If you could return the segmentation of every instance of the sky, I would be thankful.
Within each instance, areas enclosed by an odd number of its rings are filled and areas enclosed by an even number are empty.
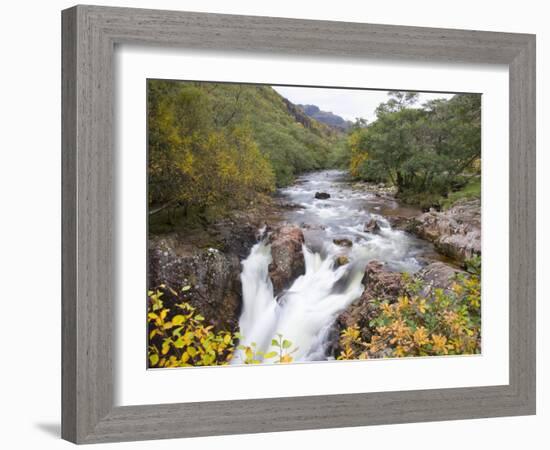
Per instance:
[[[346,119],[353,121],[359,117],[365,118],[368,122],[372,122],[375,118],[375,110],[379,104],[388,100],[387,91],[367,90],[357,90],[325,88],[272,86],[277,92],[295,104],[312,104],[317,106],[324,111],[329,111]],[[450,99],[453,94],[421,93],[418,104],[421,104],[429,100],[440,98]]]

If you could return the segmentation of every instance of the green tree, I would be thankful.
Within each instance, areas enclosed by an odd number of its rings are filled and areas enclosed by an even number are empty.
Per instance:
[[[475,173],[475,163],[481,155],[480,95],[456,95],[449,100],[435,100],[427,103],[420,108],[412,107],[417,98],[417,94],[390,92],[390,99],[377,108],[377,120],[365,127],[355,127],[348,138],[348,145],[350,149],[350,168],[352,175],[370,181],[388,181],[397,187],[399,194],[405,199],[423,200],[430,202],[466,184],[468,171]]]

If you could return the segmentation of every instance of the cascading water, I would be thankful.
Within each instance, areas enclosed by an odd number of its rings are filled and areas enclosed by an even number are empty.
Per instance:
[[[281,192],[292,202],[302,207],[289,213],[286,221],[303,226],[306,243],[303,247],[305,263],[305,274],[297,278],[288,289],[276,299],[268,272],[271,256],[270,246],[265,237],[252,248],[249,255],[242,264],[243,307],[239,322],[243,345],[254,343],[257,351],[267,352],[279,349],[270,346],[273,339],[279,334],[292,343],[294,361],[326,360],[329,331],[339,313],[360,296],[365,286],[361,284],[366,264],[373,259],[385,262],[395,270],[413,272],[420,268],[417,258],[429,251],[428,246],[404,232],[392,229],[386,219],[377,212],[384,208],[399,207],[389,199],[381,199],[372,193],[354,189],[350,184],[340,180],[341,171],[325,171],[304,176],[297,184]],[[364,232],[364,223],[372,218],[376,219],[380,227],[376,233]],[[353,240],[352,248],[335,245],[333,239],[343,237]],[[331,198],[327,200],[315,200],[315,191],[331,191]],[[335,262],[338,256],[346,256],[350,263],[337,267]],[[244,361],[243,352],[238,351],[232,361],[237,364]]]
[[[268,267],[271,261],[270,245],[260,242],[254,246],[249,256],[243,263],[241,278],[243,289],[243,309],[239,322],[240,330],[245,344],[255,343],[257,349],[266,352],[270,350],[272,338],[279,334],[293,343],[293,348],[297,349],[293,354],[294,360],[324,359],[323,343],[323,334],[334,321],[336,314],[361,295],[362,289],[361,281],[362,275],[359,270],[350,271],[345,265],[334,270],[334,261],[329,258],[322,259],[318,253],[313,253],[304,244],[305,274],[296,279],[290,288],[278,299],[274,298],[272,285],[268,275]],[[347,279],[342,287],[338,284],[347,274]],[[235,362],[239,363],[239,358],[235,358]]]

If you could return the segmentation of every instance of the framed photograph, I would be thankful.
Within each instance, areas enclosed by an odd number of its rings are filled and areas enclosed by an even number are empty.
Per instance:
[[[63,231],[62,436],[77,444],[535,414],[535,39],[534,35],[87,6],[76,6],[62,12]]]

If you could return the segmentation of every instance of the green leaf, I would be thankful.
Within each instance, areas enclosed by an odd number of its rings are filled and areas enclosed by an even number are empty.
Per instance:
[[[184,347],[185,346],[185,342],[183,338],[181,337],[179,337],[173,344],[175,347],[179,349]]]
[[[183,338],[188,341],[191,341],[195,336],[194,332],[190,331],[187,331],[184,335],[184,337]]]
[[[292,346],[292,342],[288,340],[284,339],[286,340],[283,340],[282,347],[283,349],[287,349],[291,347]]]
[[[158,362],[159,361],[159,357],[158,354],[154,353],[149,356],[150,364],[151,366],[155,366]]]
[[[264,355],[264,359],[269,359],[277,356],[278,354],[277,352],[273,351],[271,352],[269,352]]]
[[[181,291],[184,292],[189,291],[191,288],[192,287],[188,285],[183,287],[182,287]]]
[[[172,321],[173,325],[177,326],[182,324],[185,320],[186,319],[184,315],[177,315],[173,317],[171,321]]]
[[[275,339],[272,339],[271,344],[273,346],[280,347],[280,343]]]

